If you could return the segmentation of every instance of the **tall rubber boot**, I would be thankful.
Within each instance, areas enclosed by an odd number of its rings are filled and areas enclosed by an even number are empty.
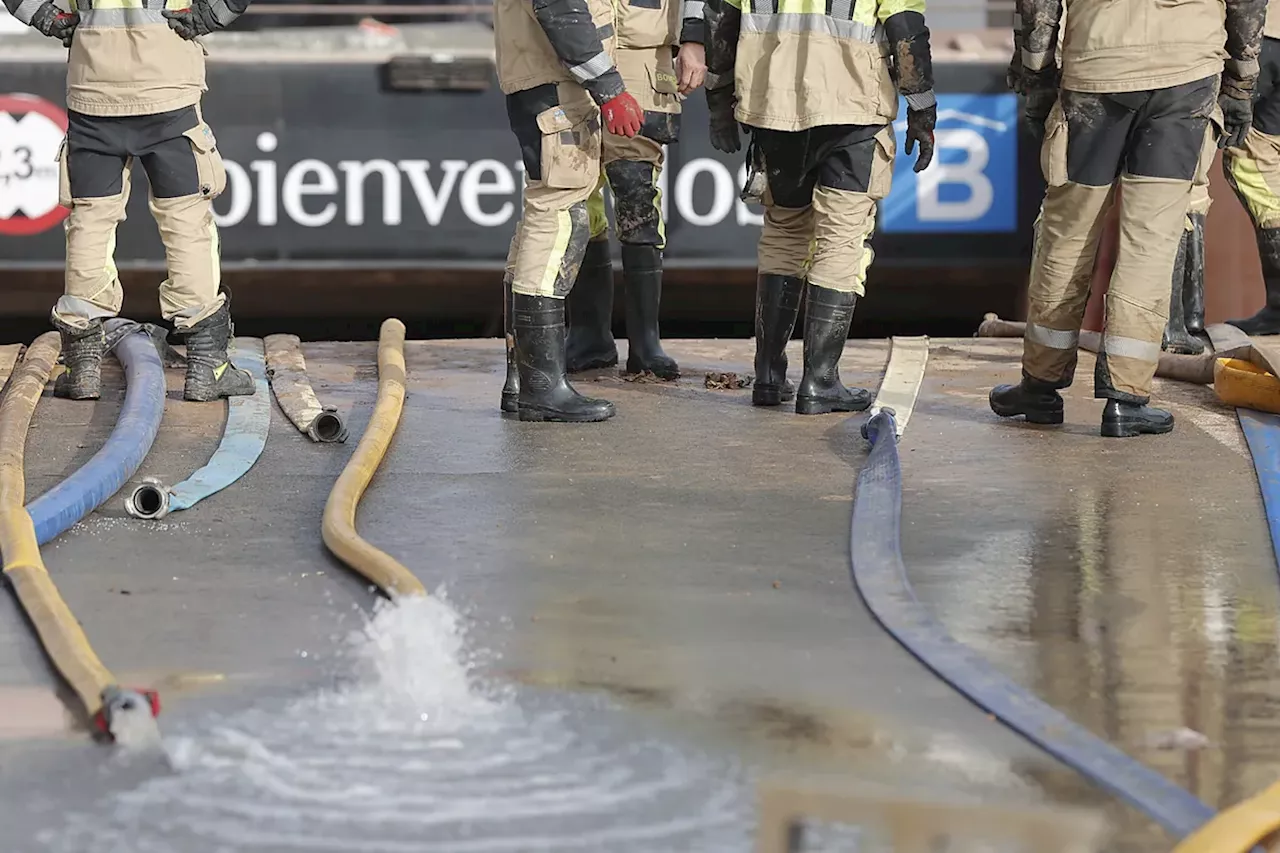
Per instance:
[[[1162,336],[1162,349],[1172,353],[1194,355],[1203,353],[1203,344],[1190,335],[1186,327],[1184,310],[1184,295],[1186,284],[1188,245],[1190,241],[1191,233],[1184,230],[1178,246],[1171,281],[1170,305],[1165,329]]]
[[[618,363],[618,354],[612,331],[612,319],[614,296],[614,281],[609,241],[605,240],[589,241],[575,284],[567,296],[568,322],[566,345],[566,370],[571,373],[611,367]]]
[[[629,346],[626,373],[635,374],[647,371],[665,380],[676,380],[680,374],[678,364],[664,352],[660,342],[659,315],[663,270],[662,250],[655,246],[623,244],[621,248],[625,287],[625,316]]]
[[[1058,390],[1051,384],[1040,381],[1024,374],[1020,383],[1016,385],[1007,384],[997,386],[989,393],[989,404],[993,412],[1001,417],[1024,416],[1028,423],[1039,424],[1061,424],[1064,420],[1064,403]]]
[[[547,297],[529,296],[517,293],[513,297],[515,344],[520,383],[518,417],[520,421],[595,422],[614,417],[615,409],[611,402],[580,395],[566,380],[564,330],[565,309],[564,300]]]
[[[1262,267],[1266,294],[1266,305],[1252,317],[1241,320],[1232,320],[1228,322],[1250,335],[1271,335],[1280,334],[1280,228],[1257,229],[1256,235]]]
[[[1187,237],[1186,278],[1183,290],[1184,318],[1187,330],[1195,336],[1204,332],[1205,304],[1204,288],[1205,284],[1205,214],[1199,213],[1188,214],[1194,228]]]
[[[508,413],[518,412],[519,377],[515,352],[515,342],[513,329],[512,276],[504,273],[503,285],[504,295],[504,305],[503,312],[506,356],[506,375],[501,395],[500,411]]]
[[[755,376],[752,392],[752,404],[756,406],[775,406],[795,398],[795,388],[786,378],[788,363],[785,349],[792,336],[805,283],[802,278],[765,273],[758,277],[756,299],[755,329],[756,349],[754,366]]]
[[[870,392],[864,389],[850,389],[841,382],[838,366],[847,338],[857,299],[857,293],[836,291],[810,284],[808,288],[803,350],[804,372],[795,397],[797,414],[821,414],[833,412],[857,412],[868,408],[872,400]]]
[[[53,323],[61,338],[61,349],[66,370],[55,383],[55,396],[77,400],[98,400],[101,393],[101,364],[105,349],[105,337],[102,319],[91,320],[86,328],[79,329],[54,318]]]
[[[1132,437],[1144,434],[1166,434],[1174,429],[1174,417],[1170,412],[1143,404],[1122,402],[1111,398],[1105,405],[1101,421],[1100,434],[1105,437]]]
[[[189,328],[175,333],[186,338],[187,352],[187,370],[184,389],[184,400],[200,402],[211,402],[225,397],[253,395],[257,389],[250,373],[231,364],[228,357],[228,348],[234,331],[227,300],[215,313]]]

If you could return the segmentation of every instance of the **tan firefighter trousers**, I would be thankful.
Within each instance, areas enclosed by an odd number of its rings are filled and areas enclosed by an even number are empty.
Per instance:
[[[888,195],[891,185],[895,142],[892,126],[823,126],[804,131],[791,132],[756,128],[752,129],[752,144],[759,145],[767,165],[768,183],[764,199],[764,224],[758,247],[758,272],[805,278],[814,286],[864,295],[867,272],[875,256],[869,242],[874,231],[878,201]]]
[[[1265,38],[1260,58],[1261,72],[1255,91],[1253,109],[1253,123],[1241,147],[1225,149],[1223,155],[1224,173],[1257,229],[1280,228],[1280,39]]]
[[[102,117],[70,113],[67,137],[60,152],[60,202],[71,209],[65,224],[66,246],[65,292],[52,310],[53,320],[81,329],[91,320],[117,316],[124,296],[114,258],[117,225],[125,219],[134,162],[140,164],[150,183],[150,210],[158,226],[166,254],[168,274],[159,291],[162,316],[180,329],[188,328],[216,312],[226,299],[220,292],[219,241],[211,203],[226,187],[226,172],[212,132],[195,106],[155,115]]]
[[[544,85],[508,96],[508,109],[511,126],[520,145],[526,173],[522,216],[509,250],[508,267],[512,269],[512,292],[563,299],[573,287],[590,234],[586,201],[596,189],[601,172],[601,127],[598,109],[585,91],[574,83]]]
[[[1102,224],[1119,188],[1121,210],[1118,255],[1106,298],[1105,330],[1095,373],[1095,396],[1139,403],[1147,403],[1169,308],[1169,285],[1217,97],[1217,77],[1165,89],[1117,94],[1062,92],[1047,121],[1040,161],[1047,185],[1032,262],[1023,364],[1025,375],[1060,388],[1072,384],[1078,344]]]

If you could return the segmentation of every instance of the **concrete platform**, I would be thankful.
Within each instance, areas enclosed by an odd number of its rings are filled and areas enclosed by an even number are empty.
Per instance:
[[[867,614],[848,578],[847,544],[852,482],[865,451],[854,416],[807,417],[750,407],[749,392],[707,389],[706,372],[750,373],[750,341],[670,343],[686,375],[676,384],[647,384],[600,373],[578,384],[616,402],[620,416],[603,425],[525,425],[499,416],[500,341],[433,341],[408,344],[409,394],[396,440],[361,507],[360,533],[401,560],[463,612],[482,672],[546,695],[602,693],[664,731],[763,775],[878,785],[907,797],[950,793],[1001,804],[1044,802],[1102,807],[1118,832],[1114,850],[1168,850],[1168,838],[972,707],[901,650]],[[1156,400],[1171,404],[1180,424],[1171,436],[1107,442],[1096,435],[1101,404],[1089,398],[1092,358],[1084,352],[1062,429],[999,421],[986,407],[987,389],[1016,377],[1020,340],[935,340],[921,399],[901,445],[905,482],[903,551],[916,588],[954,635],[1072,718],[1215,805],[1231,804],[1273,782],[1279,766],[1276,569],[1253,470],[1233,415],[1205,389],[1160,382]],[[360,625],[375,598],[324,551],[318,531],[323,503],[368,417],[377,387],[374,343],[304,344],[316,393],[349,412],[353,438],[347,446],[312,445],[276,411],[266,453],[240,484],[190,510],[151,524],[126,517],[121,494],[44,551],[50,571],[104,660],[126,683],[158,685],[165,694],[165,731],[223,712],[330,686],[345,664],[341,640]],[[0,813],[20,852],[43,849],[40,832],[61,823],[61,808],[92,810],[112,790],[139,784],[152,770],[123,771],[47,698],[55,682],[11,596],[0,597]],[[112,392],[96,405],[43,398],[28,445],[28,496],[37,496],[88,458],[110,430],[122,395]],[[174,482],[204,463],[219,439],[223,407],[184,403],[172,389],[161,434],[141,472]],[[852,341],[842,367],[847,382],[875,388],[889,351],[886,341]]]

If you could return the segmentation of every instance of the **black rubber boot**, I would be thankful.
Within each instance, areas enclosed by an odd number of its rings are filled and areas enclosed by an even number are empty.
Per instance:
[[[1163,434],[1171,432],[1174,426],[1173,414],[1165,410],[1138,403],[1123,402],[1110,398],[1105,405],[1101,422],[1101,435],[1105,437],[1131,437],[1143,434]]]
[[[612,367],[618,363],[618,354],[612,331],[612,319],[614,296],[614,279],[608,239],[588,242],[575,284],[566,298],[568,318],[566,345],[566,368],[569,373]]]
[[[1018,385],[999,385],[989,393],[989,403],[993,412],[1002,417],[1024,416],[1028,423],[1039,424],[1061,424],[1064,420],[1064,405],[1059,391],[1050,384],[1025,375]]]
[[[625,288],[625,317],[629,345],[626,373],[635,374],[647,371],[664,380],[674,380],[680,375],[677,363],[665,353],[661,345],[659,329],[659,312],[663,271],[662,252],[656,246],[623,244],[621,248]]]
[[[79,329],[54,319],[54,325],[61,335],[61,350],[66,370],[55,383],[55,396],[77,400],[98,400],[101,393],[101,364],[105,349],[105,337],[102,319],[91,320],[86,328]]]
[[[615,407],[608,401],[582,396],[568,384],[566,377],[564,335],[565,306],[563,299],[529,296],[517,293],[513,295],[515,345],[520,383],[518,416],[521,421],[592,422],[607,420],[615,414]]]
[[[1162,349],[1172,353],[1194,355],[1202,353],[1204,348],[1202,343],[1190,335],[1185,324],[1184,291],[1186,284],[1188,245],[1192,233],[1184,230],[1182,238],[1178,246],[1171,281],[1171,291],[1169,313],[1162,339]]]
[[[1228,322],[1250,335],[1271,335],[1280,334],[1280,227],[1269,229],[1258,229],[1256,233],[1266,292],[1266,305],[1252,317],[1241,320],[1232,320]]]
[[[1205,215],[1198,213],[1188,214],[1194,228],[1186,237],[1186,276],[1183,292],[1184,315],[1186,328],[1192,335],[1198,335],[1204,332],[1205,305],[1204,298],[1205,258]]]
[[[503,284],[504,294],[504,326],[506,357],[506,376],[501,395],[501,412],[514,413],[518,412],[519,378],[515,353],[515,345],[513,329],[512,276],[504,274]]]
[[[871,405],[872,395],[868,390],[846,387],[841,381],[838,365],[844,349],[857,300],[857,293],[836,291],[810,284],[808,288],[803,347],[803,375],[796,392],[795,407],[797,414],[809,415],[836,412],[856,412],[865,410]]]
[[[187,352],[187,368],[183,398],[189,401],[210,402],[226,397],[253,395],[257,389],[250,373],[231,364],[228,357],[228,348],[234,332],[228,300],[215,313],[189,328],[177,331],[178,335],[186,338]]]
[[[756,406],[775,406],[795,398],[795,388],[786,378],[788,363],[785,349],[792,336],[804,287],[804,279],[773,274],[760,274],[757,285],[755,325],[756,351],[754,367],[755,371],[752,393],[752,403]]]

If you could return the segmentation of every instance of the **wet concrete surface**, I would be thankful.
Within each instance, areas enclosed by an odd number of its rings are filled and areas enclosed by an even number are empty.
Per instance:
[[[361,506],[360,533],[401,560],[462,610],[487,673],[533,689],[603,695],[715,753],[732,756],[763,776],[880,786],[907,797],[953,794],[1004,804],[1044,802],[1104,807],[1116,830],[1115,850],[1168,850],[1169,839],[958,697],[896,645],[869,616],[849,581],[846,552],[853,477],[865,453],[854,416],[799,418],[787,410],[754,410],[747,392],[703,388],[706,371],[750,372],[750,342],[675,342],[668,347],[686,371],[678,385],[628,382],[606,372],[578,384],[617,403],[620,416],[602,425],[524,425],[499,416],[500,341],[410,342],[408,397],[396,441]],[[1280,760],[1274,731],[1277,582],[1256,482],[1232,415],[1205,389],[1160,385],[1181,421],[1173,436],[1103,442],[1087,381],[1070,393],[1064,429],[1001,422],[986,409],[986,390],[1016,377],[1020,341],[935,341],[926,384],[901,449],[904,468],[904,555],[917,591],[955,636],[1068,715],[1214,804],[1227,805],[1270,784]],[[232,709],[332,683],[343,637],[359,626],[375,598],[324,551],[318,532],[324,499],[366,422],[377,390],[374,343],[303,345],[320,400],[348,411],[353,438],[346,446],[313,445],[276,411],[266,454],[240,484],[188,511],[149,524],[126,517],[121,494],[43,552],[53,576],[106,663],[127,683],[160,685],[166,698],[165,727],[191,721],[211,707]],[[47,697],[55,681],[10,595],[0,599],[0,772],[0,811],[24,853],[64,805],[86,804],[150,771],[115,767]],[[28,445],[28,496],[49,488],[93,453],[113,424],[120,393],[93,405],[43,398]],[[140,474],[175,482],[202,464],[217,444],[224,408],[183,403],[172,390],[160,436]],[[855,341],[846,349],[845,381],[875,388],[888,355],[887,342]],[[1174,733],[1184,727],[1204,735],[1207,745]],[[1079,377],[1092,376],[1084,353]]]

